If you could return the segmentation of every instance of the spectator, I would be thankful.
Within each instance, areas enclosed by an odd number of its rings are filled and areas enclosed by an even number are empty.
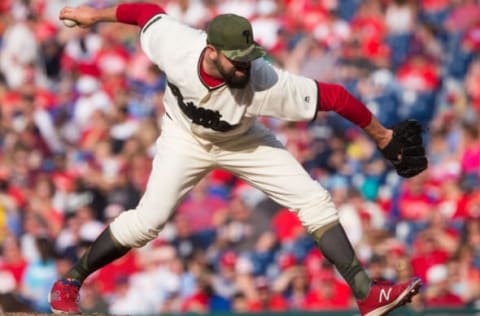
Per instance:
[[[128,285],[124,283],[129,280],[123,280],[122,278],[128,278],[134,274],[138,269],[137,264],[135,258],[135,253],[132,253],[125,256],[115,264],[105,267],[98,271],[98,274],[91,276],[94,277],[98,286],[99,290],[103,296],[107,298],[115,294],[118,290],[122,295],[127,294],[122,291]]]
[[[99,72],[98,65],[95,64],[95,55],[100,50],[102,43],[102,37],[98,34],[93,33],[86,30],[72,30],[70,35],[65,43],[65,48],[62,57],[62,68],[75,74],[87,76],[92,76],[96,77],[99,76]]]
[[[0,269],[0,278],[2,281],[0,284],[0,310],[4,313],[19,313],[23,312],[30,313],[34,310],[30,306],[19,297],[15,290],[16,286],[16,282],[11,272],[4,270]]]
[[[175,236],[171,243],[175,247],[180,258],[185,259],[189,258],[194,253],[195,249],[205,250],[204,244],[197,240],[193,234],[189,223],[185,217],[181,215],[176,215],[174,221],[174,231]]]
[[[391,52],[389,48],[383,41],[387,33],[387,29],[382,11],[381,3],[377,1],[366,1],[361,3],[356,14],[350,23],[351,24],[352,36],[350,40],[358,46],[358,52],[360,56],[364,56],[375,65],[382,66],[388,66]]]
[[[262,0],[257,2],[256,7],[256,13],[252,20],[252,27],[255,34],[255,37],[259,44],[267,50],[272,50],[275,46],[279,45],[279,35],[281,28],[281,20],[277,17],[278,7],[277,9],[278,4],[274,1],[268,0]]]
[[[385,22],[387,29],[387,34],[386,41],[389,45],[392,51],[391,58],[391,65],[395,68],[405,61],[408,53],[410,41],[414,30],[416,10],[413,2],[408,0],[397,0],[389,2],[385,11]]]
[[[420,13],[420,20],[437,25],[441,25],[445,20],[449,14],[451,9],[450,5],[450,1],[446,0],[422,0],[420,3],[421,12]]]
[[[434,204],[432,198],[428,195],[428,191],[424,190],[425,183],[427,179],[421,176],[409,180],[403,183],[402,186],[399,198],[399,213],[401,219],[407,221],[411,221],[412,224],[424,222],[427,220],[428,216],[432,211]]]
[[[457,2],[450,11],[445,21],[445,26],[450,32],[461,31],[459,32],[466,30],[480,20],[479,16],[480,10],[480,6],[477,1],[473,0],[463,0]]]
[[[167,12],[177,19],[185,23],[194,27],[198,27],[202,28],[211,18],[211,13],[206,5],[202,1],[192,0],[183,0],[179,1],[169,1],[165,8]]]
[[[368,264],[368,268],[369,272],[373,279],[379,280],[384,279],[390,279],[385,275],[388,270],[387,269],[387,261],[385,257],[381,255],[373,254],[370,259],[369,263]]]
[[[253,249],[259,249],[261,241],[267,241],[266,246],[267,250],[272,248],[274,244],[274,237],[271,226],[270,220],[264,213],[258,212],[253,212],[252,208],[242,199],[242,196],[232,196],[229,205],[228,216],[226,221],[219,229],[219,235],[216,242],[223,247],[227,247],[237,252],[249,251]]]
[[[52,180],[45,175],[40,175],[35,178],[33,185],[33,189],[29,192],[29,199],[26,207],[32,212],[37,214],[47,223],[48,229],[48,234],[51,236],[55,236],[59,234],[63,221],[62,214],[57,210],[52,205],[55,188]]]
[[[301,39],[288,55],[288,58],[284,58],[280,62],[284,68],[292,72],[300,74],[314,78],[318,80],[333,81],[337,79],[335,68],[338,62],[339,57],[335,49],[329,49],[326,44],[312,37],[308,36]]]
[[[291,211],[287,209],[283,208],[276,213],[272,219],[272,226],[275,232],[277,240],[283,245],[288,244],[294,244],[297,239],[301,238],[301,236],[305,234],[304,228],[296,215]]]
[[[108,313],[108,303],[104,299],[97,287],[96,283],[91,281],[87,281],[85,286],[82,290],[82,297],[79,304],[81,309],[84,313]]]
[[[421,314],[423,307],[446,303],[456,294],[466,306],[480,302],[480,191],[478,119],[480,111],[479,22],[479,1],[411,0],[273,1],[237,1],[159,1],[170,15],[200,28],[219,12],[236,12],[249,17],[272,62],[292,71],[315,79],[340,83],[369,107],[387,127],[412,116],[422,121],[428,146],[429,170],[421,176],[403,182],[375,155],[376,149],[369,139],[361,136],[349,124],[324,112],[311,124],[280,123],[267,117],[261,119],[318,181],[330,188],[345,228],[360,259],[367,264],[373,277],[403,281],[418,273],[426,283],[425,302],[416,298],[411,307]],[[62,276],[102,227],[123,209],[136,205],[148,179],[156,138],[163,128],[159,119],[164,113],[162,101],[166,79],[133,42],[137,30],[108,23],[93,29],[64,28],[57,15],[64,1],[0,1],[0,241],[2,245],[0,255],[0,306],[4,312],[27,310],[46,311],[44,297],[38,298],[43,281],[33,270]],[[335,275],[324,273],[324,260],[299,226],[298,218],[231,175],[215,169],[194,194],[179,204],[183,214],[171,219],[158,240],[93,275],[86,283],[81,307],[88,312],[106,312],[104,303],[111,303],[110,312],[178,313],[182,311],[225,311],[248,312],[250,307],[260,310],[270,296],[279,297],[273,304],[283,311],[350,307],[351,294],[343,293]],[[36,240],[45,238],[55,245],[55,255],[44,262]],[[17,296],[24,282],[28,287],[29,307],[19,302]],[[158,256],[158,247],[172,250],[167,261]],[[154,289],[151,297],[132,292],[148,289]],[[235,260],[221,260],[223,253],[234,253]],[[110,1],[94,0],[91,4],[100,8]],[[257,289],[256,277],[269,283]],[[84,0],[73,0],[71,4],[88,3]],[[342,294],[329,299],[337,290]],[[317,288],[320,279],[324,287]]]
[[[199,276],[197,280],[195,292],[184,300],[181,309],[182,312],[192,313],[205,313],[211,309],[211,305],[215,299],[219,300],[218,304],[228,304],[228,302],[218,297],[216,297],[214,292],[212,291],[210,275],[205,273],[205,274]],[[226,306],[222,306],[223,311]]]
[[[430,232],[419,233],[415,246],[414,244],[415,249],[412,255],[411,262],[413,269],[414,275],[416,275],[426,282],[428,282],[427,278],[428,270],[433,266],[437,264],[445,264],[448,260],[448,252],[441,248],[438,238]]]
[[[463,258],[460,261],[458,257],[454,257],[449,261],[447,265],[449,280],[449,288],[452,293],[461,298],[461,299],[466,305],[473,302],[480,296],[479,276],[478,272],[471,268],[471,263],[465,262]],[[468,250],[462,250],[464,253]],[[460,256],[465,257],[465,254]]]
[[[425,305],[431,307],[460,307],[464,305],[464,304],[461,298],[451,292],[449,288],[448,277],[448,270],[446,266],[442,264],[438,265],[435,265],[430,268],[427,273],[427,277],[428,287],[425,294],[426,300]]]
[[[293,264],[293,265],[282,268],[282,271],[272,285],[273,292],[283,293],[287,301],[289,310],[305,310],[307,307],[307,297],[309,292],[310,284],[306,271],[301,265]]]
[[[26,212],[23,224],[23,233],[20,238],[20,244],[22,253],[24,258],[29,262],[40,259],[39,249],[37,245],[36,239],[40,237],[47,238],[44,236],[48,236],[47,231],[47,222],[39,214],[32,212]]]
[[[461,153],[460,160],[462,170],[465,175],[470,175],[478,177],[478,170],[480,170],[480,131],[478,125],[472,122],[473,123],[467,122],[463,125],[463,130],[464,134],[463,139],[464,143],[462,144],[463,146]]]
[[[79,78],[76,87],[79,95],[74,105],[74,111],[73,116],[74,120],[77,125],[80,132],[85,132],[85,129],[88,128],[88,122],[90,122],[92,114],[98,110],[104,113],[111,111],[112,105],[110,98],[101,87],[97,79],[92,76],[84,75]]]
[[[466,223],[465,222],[464,231],[463,242],[467,244],[470,247],[472,247],[473,263],[476,267],[480,266],[480,217],[470,217]]]
[[[140,265],[139,270],[130,273],[129,284],[127,296],[137,301],[142,305],[143,313],[154,313],[162,310],[163,303],[170,297],[176,294],[180,289],[180,273],[176,259],[176,254],[173,247],[167,245],[153,247],[138,254],[138,261]],[[123,299],[113,297],[112,303],[114,306],[121,303]],[[121,266],[118,265],[117,278],[124,276]],[[141,297],[135,297],[136,293],[142,293]],[[127,268],[124,263],[123,267]]]
[[[247,301],[245,296],[242,292],[238,292],[233,296],[232,301],[232,311],[236,313],[244,313],[248,312],[248,306]]]
[[[152,313],[153,310],[151,306],[145,302],[144,293],[134,290],[129,287],[129,278],[124,276],[119,276],[115,281],[114,290],[112,294],[112,302],[109,306],[109,313],[115,314],[120,312],[122,313],[141,314]]]
[[[25,84],[30,83],[41,86],[46,86],[45,74],[43,73],[39,58],[40,45],[37,41],[34,30],[37,24],[37,17],[32,13],[24,13],[25,16],[11,24],[5,31],[2,42],[2,48],[0,56],[0,69],[5,76],[9,87],[13,89],[21,88]]]
[[[249,313],[250,312],[275,311],[276,312],[285,311],[288,309],[288,305],[286,301],[282,296],[277,293],[273,292],[270,286],[270,282],[264,277],[258,277],[255,281],[255,285],[257,294],[255,299],[249,301],[248,306]]]
[[[8,272],[13,279],[14,284],[12,289],[18,290],[20,289],[22,281],[24,277],[26,267],[28,263],[24,258],[22,254],[20,246],[18,241],[15,237],[10,235],[5,237],[3,241],[1,249],[2,249],[1,256],[0,269],[6,273]]]
[[[48,293],[55,280],[58,276],[55,264],[55,256],[53,244],[48,238],[42,237],[37,237],[35,240],[37,250],[39,254],[39,258],[31,261],[27,264],[24,275],[22,280],[21,289],[22,296],[28,300],[33,310],[39,312],[48,312],[50,309],[48,299]]]
[[[431,57],[435,60],[442,61],[446,59],[446,53],[444,50],[444,44],[442,41],[441,33],[441,29],[432,24],[419,22],[416,26],[412,31],[412,37],[408,44],[407,59],[408,55],[412,55],[424,53]]]
[[[7,236],[7,232],[9,232],[17,236],[18,236],[20,229],[21,225],[20,212],[19,207],[17,203],[14,198],[10,194],[10,185],[8,182],[5,172],[0,169],[0,228],[3,233],[0,233],[0,241],[3,241]]]
[[[478,87],[479,83],[480,73],[480,58],[478,58],[472,62],[469,67],[465,79],[465,86],[466,92],[468,96],[471,101],[472,106],[475,111],[477,116],[479,115],[480,111],[480,96]]]
[[[310,280],[311,284],[311,288],[306,299],[306,308],[309,310],[330,310],[347,309],[352,306],[350,290],[347,285],[342,281],[337,279],[333,266],[327,263],[324,263],[320,272],[312,277],[314,278]]]
[[[232,251],[228,251],[220,255],[218,266],[218,275],[213,275],[211,281],[214,292],[227,300],[230,300],[238,290],[236,283],[236,273],[237,255]]]
[[[198,238],[212,239],[215,229],[222,224],[226,215],[228,205],[226,201],[218,197],[213,195],[208,192],[209,187],[207,180],[202,180],[196,185],[184,200],[178,207],[178,214],[186,219],[193,234],[196,234]],[[205,247],[212,241],[206,240]]]

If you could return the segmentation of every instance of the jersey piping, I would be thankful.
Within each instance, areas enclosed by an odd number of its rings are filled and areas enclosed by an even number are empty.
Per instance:
[[[198,61],[197,68],[197,73],[203,85],[210,91],[212,91],[221,87],[225,85],[225,81],[211,77],[209,78],[213,78],[211,79],[219,82],[219,83],[215,85],[209,85],[208,82],[208,77],[209,75],[203,70],[202,63],[203,61],[206,48],[204,48],[201,53]]]
[[[159,20],[163,17],[164,13],[163,14],[159,14],[154,16],[146,23],[141,32],[143,33],[154,23]]]

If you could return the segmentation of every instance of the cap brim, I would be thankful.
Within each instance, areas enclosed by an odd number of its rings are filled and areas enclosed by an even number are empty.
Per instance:
[[[265,56],[266,54],[265,50],[259,46],[258,46],[254,44],[249,47],[249,48],[242,50],[221,50],[224,55],[229,59],[234,61],[243,62],[247,62],[252,61],[258,58]]]

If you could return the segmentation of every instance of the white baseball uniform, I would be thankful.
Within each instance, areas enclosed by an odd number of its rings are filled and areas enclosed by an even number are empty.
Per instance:
[[[283,146],[269,130],[256,121],[256,116],[269,116],[291,121],[311,121],[318,110],[318,87],[314,80],[291,74],[273,66],[263,59],[254,60],[251,67],[250,82],[244,89],[233,89],[224,84],[211,88],[204,83],[200,75],[200,64],[203,51],[206,45],[206,33],[178,22],[166,14],[158,14],[143,27],[140,37],[142,48],[148,57],[166,74],[168,83],[164,98],[166,113],[162,120],[162,131],[157,141],[157,150],[146,191],[136,209],[124,212],[111,224],[111,232],[121,244],[128,247],[139,247],[156,237],[181,198],[204,176],[215,167],[227,170],[266,193],[270,198],[296,212],[306,228],[311,232],[326,224],[338,220],[337,212],[327,191],[311,178],[301,165]]]

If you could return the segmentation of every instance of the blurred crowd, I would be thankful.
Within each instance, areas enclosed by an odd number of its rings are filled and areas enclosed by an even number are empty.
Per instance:
[[[323,81],[340,83],[356,96],[387,126],[408,118],[418,119],[424,126],[430,169],[409,181],[398,177],[361,130],[333,113],[322,113],[315,122],[297,123],[261,118],[316,180],[331,192],[345,229],[359,257],[373,278],[401,281],[417,274],[426,284],[413,302],[412,308],[480,306],[480,0],[157,0],[167,13],[192,26],[203,28],[216,13],[235,12],[252,20],[256,40],[267,49],[270,61],[292,72]],[[164,110],[162,100],[166,77],[140,51],[137,27],[106,22],[91,29],[66,28],[57,20],[59,10],[66,5],[111,6],[116,0],[4,0],[0,2],[0,311],[48,311],[47,295],[53,282],[68,270],[114,216],[137,205],[147,181]],[[83,311],[125,314],[232,311],[239,312],[352,309],[356,304],[346,284],[319,251],[293,212],[269,200],[260,192],[223,170],[212,171],[182,202],[158,238],[100,270],[87,279],[81,291],[80,305]]]

